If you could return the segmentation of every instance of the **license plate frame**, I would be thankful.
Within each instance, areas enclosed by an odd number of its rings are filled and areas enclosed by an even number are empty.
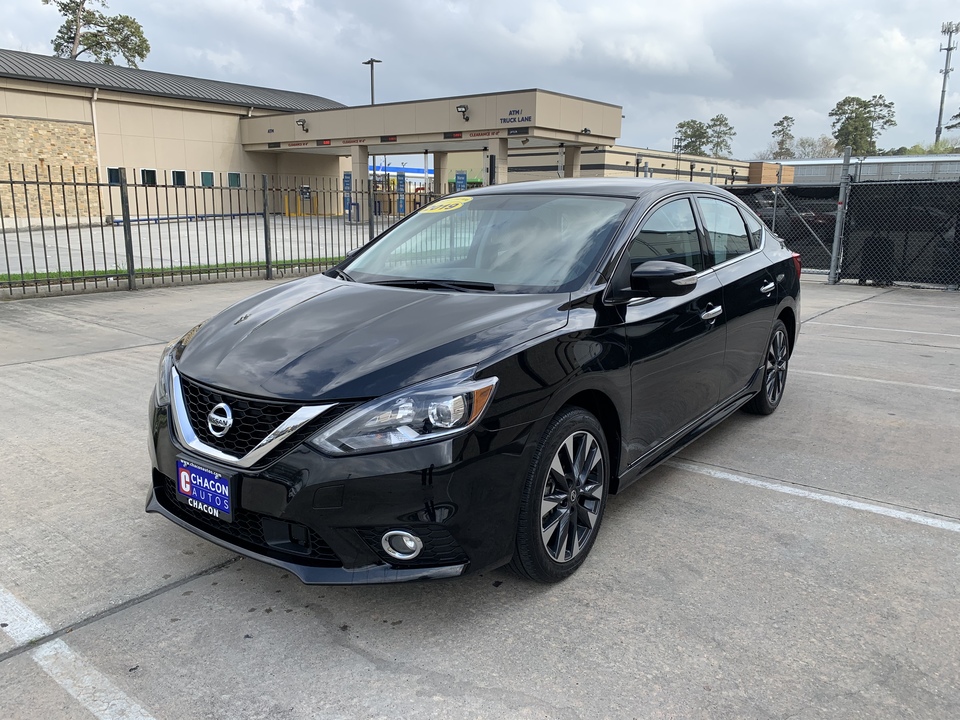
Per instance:
[[[234,478],[202,466],[190,460],[177,458],[176,497],[181,503],[214,519],[229,523],[233,523],[233,508],[236,484]]]

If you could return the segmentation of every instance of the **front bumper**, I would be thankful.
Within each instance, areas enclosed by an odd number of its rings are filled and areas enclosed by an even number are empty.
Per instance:
[[[145,511],[158,513],[199,536],[242,555],[286,569],[308,584],[367,584],[450,577],[503,564],[511,557],[526,462],[525,451],[531,427],[521,426],[493,431],[481,427],[464,437],[414,448],[351,457],[329,458],[303,443],[262,469],[245,470],[224,465],[177,443],[169,425],[169,407],[157,407],[151,398],[151,452],[153,473]],[[179,501],[175,483],[177,459],[183,459],[233,479],[233,522],[227,524]],[[423,551],[413,560],[398,560],[387,555],[379,540],[387,530],[407,530],[423,540]]]

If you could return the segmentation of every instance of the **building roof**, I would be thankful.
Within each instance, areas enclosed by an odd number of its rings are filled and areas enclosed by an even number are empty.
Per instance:
[[[923,162],[927,163],[940,162],[960,162],[960,154],[941,154],[939,155],[902,155],[880,156],[865,156],[862,161],[864,165],[877,164],[910,163]],[[829,158],[814,158],[771,160],[762,161],[775,164],[779,163],[786,166],[823,165],[842,165],[843,157],[831,157]],[[861,156],[851,156],[851,164],[858,164],[861,160]]]
[[[150,71],[8,50],[0,48],[0,77],[12,78],[83,87],[106,89],[138,94],[281,111],[312,111],[346,107],[341,103],[315,95]]]

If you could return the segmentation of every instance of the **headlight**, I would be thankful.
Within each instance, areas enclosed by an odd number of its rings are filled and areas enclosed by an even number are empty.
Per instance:
[[[311,438],[309,442],[325,453],[337,455],[352,454],[399,448],[443,439],[463,432],[476,424],[491,400],[498,381],[496,377],[473,381],[473,368],[430,380],[370,402],[349,413]]]
[[[170,380],[171,370],[173,363],[173,351],[176,346],[178,341],[173,341],[164,348],[161,354],[158,370],[158,374],[156,386],[156,404],[159,406],[166,406],[169,402]]]
[[[156,402],[158,406],[164,406],[169,404],[170,399],[169,395],[170,389],[170,372],[173,365],[173,351],[178,345],[182,348],[186,346],[193,338],[202,325],[202,323],[193,328],[180,338],[168,344],[163,350],[161,354],[158,371],[158,376],[156,386]]]

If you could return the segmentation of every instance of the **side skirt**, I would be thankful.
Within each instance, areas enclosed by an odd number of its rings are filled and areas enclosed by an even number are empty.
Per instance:
[[[621,473],[618,479],[617,494],[647,472],[674,455],[715,427],[746,404],[762,387],[763,372],[761,367],[757,371],[746,389],[736,396],[728,400],[649,451]]]

